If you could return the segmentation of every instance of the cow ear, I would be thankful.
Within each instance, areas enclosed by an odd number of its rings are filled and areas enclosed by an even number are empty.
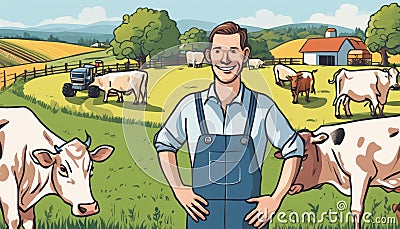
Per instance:
[[[320,133],[322,134],[318,134],[317,136],[312,136],[311,139],[311,143],[314,144],[321,144],[325,142],[329,137],[326,133]]]
[[[210,63],[211,63],[211,51],[208,47],[204,52],[204,56],[207,62]]]
[[[91,159],[96,162],[102,162],[106,160],[110,157],[114,150],[113,146],[103,145],[98,147],[95,150],[89,153]]]
[[[34,162],[35,163],[42,166],[42,167],[47,168],[51,166],[55,163],[56,159],[56,154],[54,154],[50,151],[45,149],[36,149],[38,150],[34,150],[32,154],[32,158]]]

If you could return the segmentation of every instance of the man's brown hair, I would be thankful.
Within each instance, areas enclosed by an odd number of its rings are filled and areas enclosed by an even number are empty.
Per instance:
[[[209,39],[212,44],[213,40],[214,37],[216,35],[214,34],[230,35],[238,33],[240,36],[240,45],[242,49],[242,50],[246,47],[250,48],[250,45],[248,44],[247,29],[243,28],[242,28],[237,24],[233,22],[229,21],[221,24],[214,28],[210,34]]]

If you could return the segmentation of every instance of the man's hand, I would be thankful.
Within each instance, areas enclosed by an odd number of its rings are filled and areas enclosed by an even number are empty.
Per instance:
[[[202,219],[203,221],[207,219],[206,218],[205,215],[209,215],[209,211],[202,206],[201,204],[208,206],[208,202],[202,197],[194,193],[192,187],[186,186],[180,186],[182,187],[177,187],[173,189],[176,197],[179,202],[185,209],[192,219],[198,222],[198,218]]]
[[[245,222],[247,220],[249,225],[253,225],[256,228],[261,228],[265,226],[272,218],[278,209],[281,203],[281,200],[279,199],[274,198],[270,196],[260,196],[262,197],[248,199],[247,202],[250,203],[257,203],[257,204],[256,208],[251,211],[245,218]]]

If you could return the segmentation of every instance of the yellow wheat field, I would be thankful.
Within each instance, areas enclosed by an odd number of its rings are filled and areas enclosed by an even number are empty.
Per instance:
[[[69,56],[96,51],[103,50],[99,48],[94,48],[82,46],[71,44],[57,42],[41,41],[37,41],[18,39],[2,39],[2,40],[15,45],[22,47],[26,49],[31,50],[44,55],[52,59],[57,59]]]

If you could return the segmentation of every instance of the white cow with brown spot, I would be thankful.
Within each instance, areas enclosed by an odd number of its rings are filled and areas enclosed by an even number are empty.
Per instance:
[[[74,139],[68,142],[65,141],[46,128],[29,108],[19,107],[21,108],[0,108],[0,199],[4,220],[8,228],[16,229],[22,224],[25,229],[35,228],[34,205],[42,198],[47,195],[54,194],[60,196],[63,201],[72,207],[72,214],[76,216],[89,216],[99,212],[99,206],[92,196],[90,183],[93,167],[93,162],[101,162],[107,159],[112,153],[114,148],[106,145],[100,146],[93,151],[89,151],[91,139],[89,135],[85,143],[78,139]]]
[[[305,153],[299,173],[291,188],[289,193],[293,194],[319,187],[324,184],[330,184],[334,186],[342,193],[351,197],[351,205],[350,209],[355,219],[355,228],[360,228],[361,219],[364,209],[364,203],[367,191],[370,186],[375,186],[380,187],[388,192],[392,191],[400,192],[400,116],[393,117],[351,122],[342,124],[327,126],[323,126],[313,132],[305,130],[299,133],[305,144]],[[281,152],[274,154],[278,158],[282,158]]]
[[[397,87],[399,86],[397,80],[399,72],[394,66],[393,68],[381,70],[377,69],[361,70],[351,70],[341,69],[336,72],[333,77],[333,80],[327,80],[331,84],[336,83],[336,97],[333,104],[335,107],[335,115],[337,118],[341,118],[340,113],[340,105],[343,104],[347,118],[352,116],[349,105],[351,99],[352,100],[358,102],[369,101],[370,104],[371,116],[377,117],[376,109],[379,109],[379,116],[383,116],[384,105],[386,104],[388,95],[390,88]]]
[[[104,91],[104,102],[108,102],[108,97],[110,92],[117,93],[118,97],[117,102],[123,102],[123,94],[129,95],[133,92],[135,96],[134,104],[139,104],[140,96],[142,99],[141,104],[147,104],[147,94],[148,72],[136,70],[138,71],[120,72],[115,72],[96,77],[91,85],[97,86]]]

